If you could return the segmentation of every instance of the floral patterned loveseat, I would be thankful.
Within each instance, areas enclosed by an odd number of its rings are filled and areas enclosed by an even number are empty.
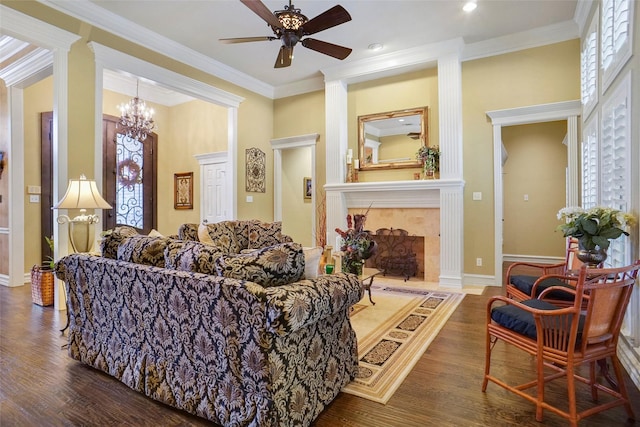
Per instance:
[[[310,425],[324,408],[355,375],[357,370],[357,341],[349,320],[349,308],[362,298],[362,289],[356,276],[341,273],[276,285],[193,271],[193,265],[210,265],[196,261],[210,257],[208,245],[198,242],[167,238],[164,246],[165,264],[175,264],[170,268],[121,259],[125,257],[136,258],[122,239],[117,259],[86,254],[72,254],[60,259],[56,265],[57,276],[67,284],[70,323],[68,342],[70,357],[110,374],[133,389],[159,401],[227,426],[289,426]],[[145,241],[156,263],[160,264],[155,238],[130,237],[134,240]],[[187,263],[173,259],[180,251],[195,254],[196,262]],[[252,270],[247,266],[245,257],[238,255],[244,270]],[[261,249],[248,257],[254,260],[265,252]],[[224,275],[233,271],[218,263]]]

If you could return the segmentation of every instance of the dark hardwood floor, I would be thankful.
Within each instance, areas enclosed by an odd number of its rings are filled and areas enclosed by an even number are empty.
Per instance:
[[[207,421],[150,400],[103,373],[84,366],[68,357],[64,349],[65,337],[58,331],[65,323],[65,312],[56,312],[51,308],[43,308],[31,303],[29,286],[10,288],[0,287],[0,426],[196,426],[213,425]],[[484,363],[484,323],[487,295],[500,294],[501,288],[489,288],[483,296],[467,295],[461,304],[386,406],[350,395],[340,394],[317,419],[315,426],[512,426],[563,426],[568,424],[561,418],[546,411],[543,424],[534,421],[534,405],[490,383],[486,394],[481,392]],[[530,377],[534,362],[521,352],[498,343],[494,352],[492,372],[514,381]],[[623,408],[615,408],[584,420],[580,426],[628,426]],[[635,413],[640,417],[640,392],[627,377],[627,383]],[[547,395],[554,400],[566,401],[561,382],[547,389]],[[579,389],[579,401],[590,403],[589,392],[582,385]]]

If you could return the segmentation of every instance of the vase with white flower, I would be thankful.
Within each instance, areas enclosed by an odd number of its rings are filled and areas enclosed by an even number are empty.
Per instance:
[[[423,175],[423,179],[436,179],[436,173],[439,172],[439,163],[440,155],[439,146],[421,146],[416,154],[416,159],[422,163]]]
[[[347,230],[344,231],[339,228],[334,229],[342,239],[342,244],[340,247],[342,254],[342,271],[359,275],[361,275],[364,262],[376,252],[377,246],[376,242],[372,239],[368,231],[364,230],[364,223],[366,219],[366,214],[347,215]]]
[[[608,249],[612,240],[617,239],[623,235],[629,236],[628,229],[635,224],[635,216],[613,208],[597,206],[589,209],[584,209],[580,207],[566,207],[560,210],[557,216],[559,220],[564,221],[557,229],[563,232],[564,237],[573,237],[578,240],[579,248],[576,256],[589,267],[596,267],[606,260]]]

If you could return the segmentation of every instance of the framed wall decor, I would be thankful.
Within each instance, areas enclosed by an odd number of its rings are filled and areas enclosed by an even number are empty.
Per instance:
[[[311,199],[312,197],[312,190],[313,192],[312,183],[312,179],[309,177],[304,177],[303,180],[303,189],[304,199]]]
[[[184,173],[174,173],[174,209],[180,210],[183,209],[193,209],[193,172],[188,172]]]
[[[260,148],[252,148],[246,149],[246,192],[260,192],[264,193],[266,190],[265,182],[266,176],[266,154],[259,149]]]

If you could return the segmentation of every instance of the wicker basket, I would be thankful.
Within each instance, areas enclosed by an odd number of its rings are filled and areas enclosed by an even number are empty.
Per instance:
[[[49,306],[53,305],[54,299],[54,274],[52,270],[45,267],[34,265],[31,270],[31,290],[33,303],[43,306]]]

